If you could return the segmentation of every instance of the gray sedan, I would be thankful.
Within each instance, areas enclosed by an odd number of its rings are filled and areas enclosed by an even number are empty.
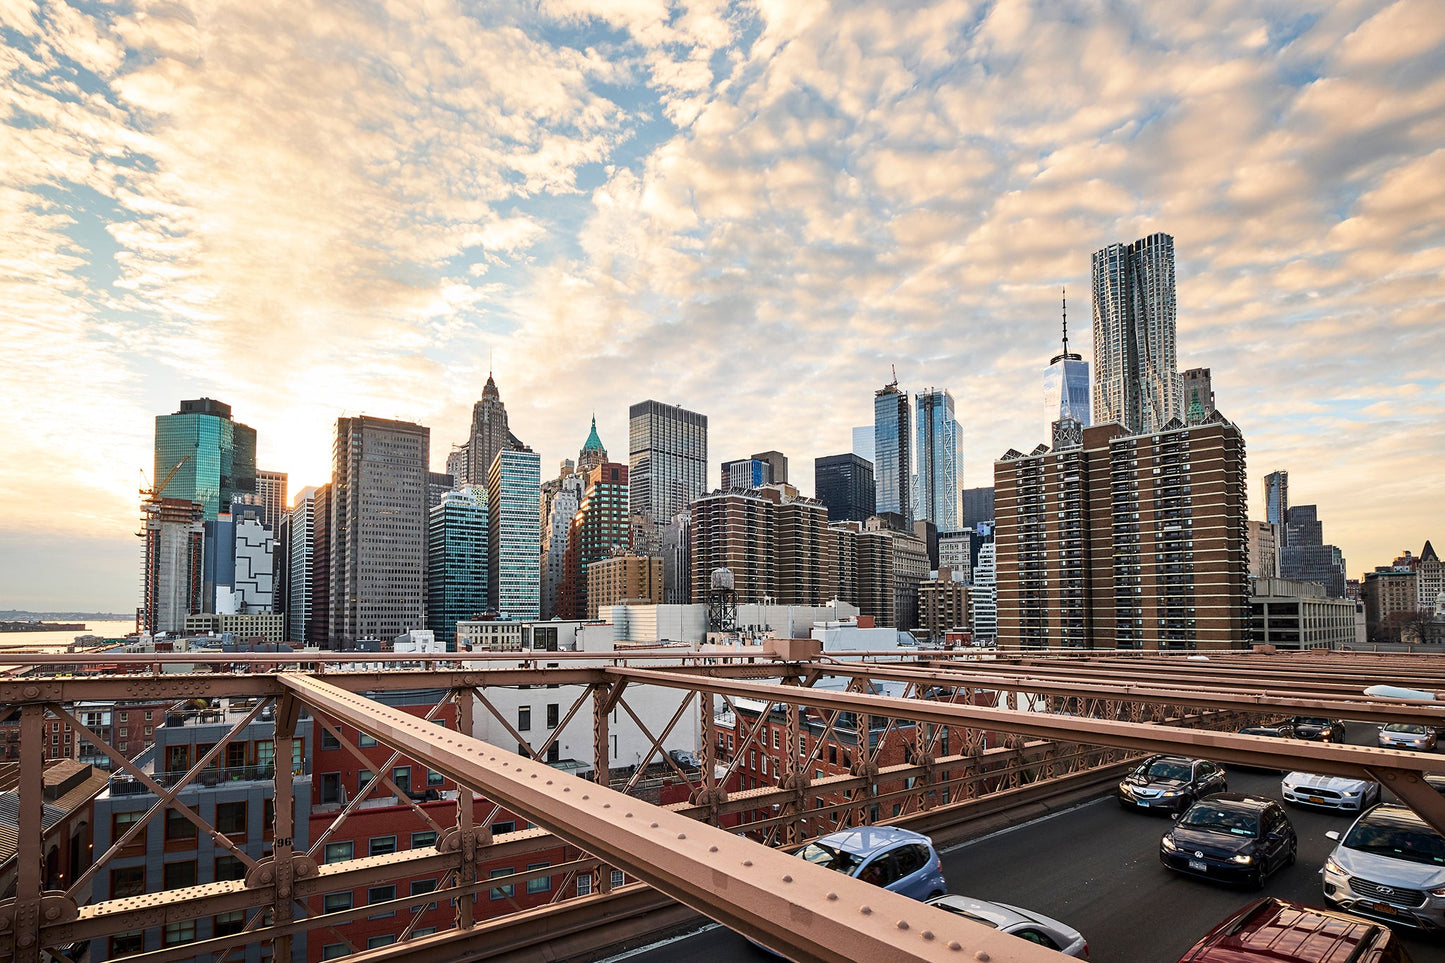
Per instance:
[[[934,906],[989,926],[1032,943],[1059,951],[1066,956],[1083,959],[1088,959],[1088,944],[1079,932],[1066,924],[1038,913],[1007,904],[984,901],[965,896],[945,895],[928,901]]]
[[[1436,748],[1437,737],[1434,729],[1421,724],[1407,723],[1393,723],[1380,727],[1379,744],[1381,748],[1388,748],[1427,751],[1432,751]]]

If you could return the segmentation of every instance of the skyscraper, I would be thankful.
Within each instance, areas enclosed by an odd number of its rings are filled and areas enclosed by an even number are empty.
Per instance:
[[[692,500],[707,491],[707,416],[678,407],[649,400],[631,406],[629,410],[629,495],[631,512],[645,516],[658,525],[665,524],[676,514],[687,509]]]
[[[952,531],[959,527],[962,462],[960,447],[961,431],[955,416],[955,402],[948,390],[930,389],[915,396],[917,435],[917,510],[913,515],[913,519],[931,522],[941,531]]]
[[[744,489],[757,488],[777,480],[772,477],[772,466],[767,462],[754,457],[746,459],[740,459],[723,462],[721,468],[721,489]]]
[[[456,622],[470,619],[489,609],[487,561],[489,525],[485,491],[470,485],[457,491],[450,491],[442,496],[440,503],[430,509],[428,523],[427,622],[437,641],[445,644],[448,651],[455,651]]]
[[[879,513],[894,513],[903,517],[906,526],[911,526],[912,498],[911,494],[912,462],[910,412],[907,393],[899,389],[896,380],[875,392],[874,448],[875,454],[875,511]]]
[[[521,442],[510,432],[507,411],[490,372],[481,398],[474,406],[471,430],[466,444],[467,454],[466,458],[467,470],[465,478],[459,477],[452,470],[451,458],[448,459],[448,472],[453,474],[455,483],[485,487],[488,483],[488,474],[498,451],[508,447],[522,447]]]
[[[1278,544],[1281,549],[1287,545],[1287,522],[1289,511],[1288,472],[1281,470],[1266,474],[1263,479],[1265,499],[1265,520],[1276,527]]]
[[[1187,369],[1181,373],[1184,420],[1189,424],[1200,424],[1215,410],[1214,394],[1212,390],[1211,369],[1206,367]]]
[[[307,641],[311,614],[313,583],[313,560],[317,547],[315,537],[316,488],[307,486],[299,492],[290,514],[289,534],[287,612],[287,639],[300,645]]]
[[[504,447],[496,453],[488,473],[487,492],[489,530],[487,574],[490,600],[500,614],[515,619],[537,619],[540,613],[540,522],[538,508],[540,496],[540,456],[529,449]]]
[[[1345,597],[1346,567],[1341,550],[1336,546],[1323,542],[1323,528],[1315,505],[1299,505],[1288,508],[1280,552],[1280,576],[1287,579],[1320,583],[1325,586],[1327,596],[1334,598]]]
[[[188,500],[202,504],[204,521],[213,521],[221,512],[230,512],[236,495],[252,495],[256,490],[256,431],[231,419],[231,406],[208,398],[181,401],[179,411],[155,418],[154,477],[158,485],[175,467],[179,467],[155,497]]]
[[[1093,424],[1121,423],[1131,435],[1157,432],[1174,417],[1183,420],[1182,388],[1176,360],[1176,313],[1174,244],[1172,236],[1158,232],[1127,245],[1114,243],[1092,254],[1094,375]]]
[[[1063,326],[1062,351],[1052,358],[1044,378],[1044,405],[1046,437],[1050,437],[1053,423],[1064,418],[1072,418],[1086,428],[1091,423],[1089,365],[1079,354],[1068,350],[1066,299],[1063,303]]]
[[[875,513],[876,496],[873,467],[871,463],[855,453],[826,456],[815,459],[815,488],[818,499],[826,508],[830,522],[849,520],[864,521]]]
[[[595,615],[596,606],[587,599],[588,572],[591,565],[627,548],[630,540],[628,500],[628,467],[617,463],[603,463],[590,470],[586,477],[586,488],[570,526],[563,563],[564,575],[557,602],[557,612],[565,618],[583,618]]]
[[[255,474],[255,493],[245,499],[248,504],[256,505],[261,509],[260,522],[271,531],[273,537],[279,535],[280,521],[287,510],[288,476],[285,472],[266,471],[258,469]]]
[[[872,465],[875,459],[874,440],[874,426],[870,424],[851,428],[852,444],[851,451]]]
[[[183,631],[186,616],[202,611],[203,505],[188,500],[152,498],[143,504],[145,548],[141,601],[137,621],[138,630],[153,633]]]
[[[429,429],[416,424],[364,416],[338,418],[334,450],[329,532],[331,566],[329,639],[335,647],[348,647],[360,638],[391,639],[411,629],[424,627],[424,587],[426,568]]]

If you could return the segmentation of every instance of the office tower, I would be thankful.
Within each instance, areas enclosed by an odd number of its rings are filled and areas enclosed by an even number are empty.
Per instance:
[[[1284,548],[1288,543],[1286,527],[1289,510],[1288,471],[1280,470],[1265,475],[1263,480],[1265,499],[1265,521],[1276,527],[1280,549]]]
[[[237,496],[237,500],[261,508],[260,521],[274,536],[278,534],[281,520],[287,512],[287,499],[288,477],[286,473],[261,470],[255,471],[255,490],[251,495]]]
[[[585,479],[587,473],[608,461],[608,454],[597,431],[595,413],[591,420],[590,432],[579,452],[576,469],[576,474]]]
[[[255,494],[257,475],[255,464],[256,431],[232,420],[230,406],[212,399],[182,400],[179,411],[155,418],[154,477],[158,486],[175,469],[169,480],[156,493],[157,497],[195,501],[203,506],[204,520],[214,520],[220,512],[230,512],[235,496]]]
[[[855,453],[847,453],[815,458],[815,486],[817,497],[826,508],[830,522],[849,520],[864,521],[875,513],[876,495],[873,465]]]
[[[460,484],[466,484],[469,476],[469,459],[470,449],[468,441],[458,445],[453,445],[446,459],[445,473],[452,477],[454,486]]]
[[[743,490],[758,488],[773,481],[770,464],[755,458],[724,461],[721,466],[720,488],[724,490],[734,489]]]
[[[1250,519],[1248,525],[1249,573],[1253,578],[1275,578],[1279,576],[1279,560],[1278,529],[1271,523]]]
[[[1215,410],[1214,395],[1212,389],[1211,368],[1194,368],[1186,370],[1181,374],[1184,420],[1189,424],[1199,424],[1206,420]]]
[[[896,380],[875,392],[875,414],[874,431],[875,511],[893,513],[901,517],[906,525],[911,525],[912,499],[911,487],[912,473],[911,426],[907,393],[899,389]]]
[[[358,639],[390,639],[424,625],[424,588],[426,565],[429,429],[416,424],[364,416],[338,418],[334,448],[329,530],[331,563],[329,639],[334,647],[351,648]]]
[[[289,544],[287,571],[288,580],[287,601],[287,626],[286,639],[299,645],[306,643],[311,618],[314,558],[317,548],[315,537],[315,505],[316,487],[308,486],[297,493],[295,506],[291,509],[288,528]]]
[[[465,478],[456,475],[452,468],[451,458],[448,459],[448,472],[454,474],[454,483],[486,487],[491,466],[498,452],[507,448],[524,448],[522,444],[510,430],[507,412],[490,371],[481,398],[474,406],[471,430],[465,446],[467,468]]]
[[[329,482],[315,488],[312,498],[311,602],[303,641],[310,647],[323,648],[330,646],[331,634],[330,630],[332,569],[333,560],[331,535],[332,529],[331,513],[333,485]]]
[[[1084,429],[1079,447],[1023,455],[1013,450],[995,463],[998,642],[1007,646],[1145,649],[1221,649],[1242,647],[1247,639],[1248,617],[1244,439],[1239,430],[1216,412],[1207,424],[1132,436],[1112,422]]]
[[[708,416],[650,400],[630,406],[629,412],[629,448],[630,512],[645,516],[661,526],[681,511],[687,510],[692,500],[706,491],[707,438]]]
[[[203,522],[204,505],[184,499],[152,498],[142,504],[145,546],[141,604],[138,611],[137,630],[150,633],[183,631],[186,616],[202,611]]]
[[[540,456],[528,448],[504,448],[496,453],[488,473],[487,500],[489,514],[488,571],[489,599],[503,617],[526,620],[538,618],[540,610],[540,527],[538,513],[540,490]]]
[[[1322,526],[1315,505],[1299,505],[1288,507],[1280,553],[1280,576],[1287,579],[1320,583],[1325,586],[1327,596],[1334,598],[1345,597],[1346,564],[1341,551],[1338,547],[1323,542]]]
[[[917,443],[916,453],[917,477],[916,497],[918,509],[911,519],[930,522],[939,530],[952,531],[960,526],[960,488],[963,472],[961,448],[961,431],[955,416],[955,403],[950,391],[931,388],[915,396]]]
[[[776,595],[776,515],[774,503],[757,491],[728,491],[704,495],[694,500],[691,506],[692,597],[696,600],[707,599],[714,569],[725,568],[732,572],[738,603],[759,602]]]
[[[789,484],[787,456],[780,452],[773,449],[765,452],[755,453],[751,456],[752,460],[765,462],[769,467],[768,474],[769,478],[768,483]]]
[[[657,557],[630,555],[600,558],[588,565],[585,595],[588,619],[598,619],[599,609],[627,601],[661,604],[663,597],[663,560]]]
[[[274,612],[275,567],[277,552],[277,543],[270,528],[262,523],[262,506],[237,506],[234,518],[234,533],[233,578],[230,604],[224,607],[218,605],[216,611],[220,614],[253,614]]]
[[[427,626],[448,651],[456,651],[456,625],[489,610],[487,562],[489,524],[485,490],[466,485],[462,490],[446,492],[439,504],[430,509],[428,521]]]
[[[995,495],[993,487],[967,489],[963,490],[963,528],[973,530],[981,523],[992,523],[995,519]]]
[[[596,562],[627,551],[630,540],[630,527],[627,466],[608,462],[593,468],[587,475],[585,492],[570,526],[564,560],[564,579],[558,595],[557,611],[564,618],[591,618],[596,614],[587,596],[589,566]]]
[[[1054,422],[1070,417],[1084,426],[1089,426],[1091,415],[1089,373],[1089,364],[1078,354],[1069,350],[1067,332],[1067,313],[1064,301],[1062,351],[1052,358],[1044,376],[1045,396],[1044,406],[1046,437]]]
[[[870,424],[852,428],[852,444],[851,451],[872,465],[875,459],[874,436],[874,426]]]
[[[444,495],[453,490],[455,486],[453,476],[449,473],[443,473],[427,472],[427,487],[428,491],[427,502],[428,511],[440,504]]]
[[[691,586],[691,513],[684,511],[674,516],[672,520],[660,529],[660,548],[663,561],[663,600],[665,604],[690,604],[692,599]]]
[[[1094,383],[1093,424],[1119,423],[1131,434],[1154,434],[1172,419],[1183,420],[1182,389],[1176,363],[1176,314],[1174,245],[1172,236],[1158,232],[1130,244],[1112,244],[1092,254]]]
[[[938,565],[940,569],[947,568],[966,584],[971,584],[975,553],[974,544],[976,540],[981,543],[982,538],[974,530],[965,529],[960,531],[950,532],[939,532],[937,537]]]

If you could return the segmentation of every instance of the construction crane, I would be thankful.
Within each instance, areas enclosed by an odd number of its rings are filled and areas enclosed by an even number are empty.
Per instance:
[[[191,456],[189,454],[182,457],[169,471],[160,483],[150,488],[143,487],[139,490],[139,494],[149,500],[159,499],[160,494],[171,481]],[[144,471],[142,477],[144,481]]]

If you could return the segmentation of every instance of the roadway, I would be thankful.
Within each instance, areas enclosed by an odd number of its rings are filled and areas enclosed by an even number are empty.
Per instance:
[[[1178,876],[1164,869],[1158,861],[1159,839],[1169,824],[1165,817],[1125,811],[1109,796],[1025,825],[950,847],[941,853],[951,893],[1005,902],[1039,911],[1077,927],[1090,943],[1090,959],[1115,963],[1173,963],[1200,937],[1224,917],[1261,895],[1274,895],[1317,906],[1323,906],[1318,870],[1335,843],[1324,836],[1330,830],[1346,831],[1354,815],[1285,806],[1299,838],[1298,863],[1274,874],[1260,892]],[[629,963],[695,963],[776,961],[724,927],[710,926],[685,937],[624,954]],[[1229,789],[1281,799],[1278,773],[1228,768]],[[1445,939],[1399,930],[1416,963],[1445,958]],[[1349,724],[1349,742],[1374,745],[1375,726]]]

